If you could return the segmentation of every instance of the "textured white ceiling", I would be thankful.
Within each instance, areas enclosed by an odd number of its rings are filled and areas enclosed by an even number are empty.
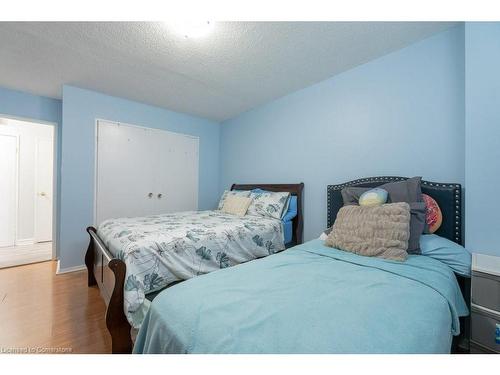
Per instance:
[[[216,22],[211,34],[201,39],[191,39],[180,36],[163,23],[137,22],[80,22],[48,23],[34,22],[16,23],[0,22],[0,86],[60,99],[63,84],[70,84],[215,120],[221,121],[288,93],[315,83],[453,26],[456,23],[415,22]]]

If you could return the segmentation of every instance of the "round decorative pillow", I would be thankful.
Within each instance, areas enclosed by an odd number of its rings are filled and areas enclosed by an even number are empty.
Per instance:
[[[442,213],[438,204],[433,198],[426,194],[422,194],[424,201],[426,205],[426,222],[428,227],[429,233],[433,233],[438,230],[442,223]]]
[[[386,190],[379,188],[375,188],[365,192],[360,196],[359,201],[359,206],[378,206],[383,204],[387,202],[388,194]]]

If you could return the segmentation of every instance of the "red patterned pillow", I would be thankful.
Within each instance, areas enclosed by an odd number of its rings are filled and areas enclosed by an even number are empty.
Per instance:
[[[426,194],[422,194],[424,201],[426,205],[426,221],[428,228],[428,233],[433,233],[438,230],[442,223],[442,214],[439,206],[433,198]]]

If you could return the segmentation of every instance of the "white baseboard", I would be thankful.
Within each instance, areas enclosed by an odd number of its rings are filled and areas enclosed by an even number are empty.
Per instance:
[[[34,238],[29,238],[27,239],[16,239],[15,242],[15,246],[33,245],[35,242]]]
[[[58,260],[57,263],[56,273],[57,275],[62,274],[79,271],[87,269],[85,265],[73,266],[75,267],[60,268],[60,260]]]

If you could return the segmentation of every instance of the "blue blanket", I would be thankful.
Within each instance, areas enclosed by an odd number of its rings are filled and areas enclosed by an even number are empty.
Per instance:
[[[450,351],[452,336],[459,334],[459,316],[467,315],[468,311],[453,273],[449,267],[437,260],[424,256],[411,256],[404,262],[365,257],[326,247],[322,240],[314,240],[272,256],[188,280],[164,291],[154,300],[139,332],[134,349],[134,353],[446,353]]]

